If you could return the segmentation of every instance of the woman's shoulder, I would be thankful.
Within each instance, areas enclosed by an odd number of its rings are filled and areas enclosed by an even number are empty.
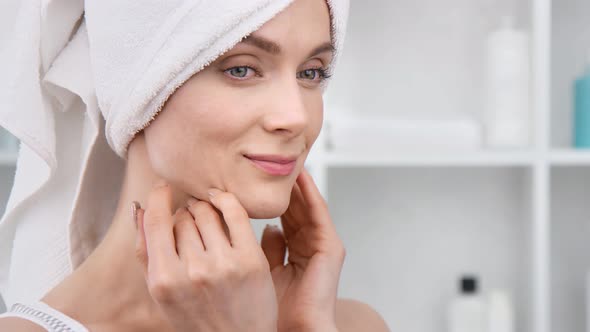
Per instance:
[[[379,332],[388,332],[390,331],[385,321],[376,310],[369,305],[360,301],[352,299],[348,299],[338,298],[336,306],[336,324],[339,331],[342,332],[370,331]]]
[[[32,332],[46,332],[47,330],[39,325],[31,321],[21,318],[12,316],[4,317],[0,316],[0,331],[9,331]]]

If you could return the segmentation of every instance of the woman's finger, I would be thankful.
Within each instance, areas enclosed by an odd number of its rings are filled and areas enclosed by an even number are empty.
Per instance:
[[[229,230],[232,246],[236,247],[258,245],[254,231],[250,223],[250,220],[248,214],[234,194],[227,192],[223,192],[217,189],[212,189],[209,191],[210,195],[210,201],[221,212]]]
[[[316,185],[313,179],[306,169],[304,168],[298,177],[296,181],[303,197],[308,206],[313,209],[327,209],[327,204]]]
[[[327,204],[309,173],[304,168],[296,180],[296,182],[307,207],[312,222],[322,226],[333,227]]]
[[[185,262],[197,259],[197,256],[205,251],[201,238],[194,219],[187,209],[183,207],[178,209],[175,214],[174,234],[176,242],[176,248],[181,260]]]
[[[143,222],[144,210],[139,207],[139,203],[138,202],[135,210],[136,218],[136,244],[135,251],[139,264],[140,264],[145,276],[147,273],[148,259],[147,250],[144,232]]]
[[[283,227],[283,231],[286,238],[290,238],[294,234],[301,228],[311,224],[321,224],[313,218],[309,207],[304,198],[298,183],[296,181],[292,189],[288,208],[281,217],[281,223]]]
[[[292,192],[290,205],[285,214],[281,218],[281,222],[283,226],[285,237],[289,239],[296,234],[304,227],[307,229],[313,229],[315,234],[318,235],[317,239],[325,239],[318,244],[324,250],[337,253],[341,251],[342,244],[330,215],[327,204],[321,195],[309,173],[304,169],[298,177]],[[306,224],[307,224],[313,228],[306,227]]]
[[[327,237],[328,251],[337,256],[340,262],[339,268],[341,268],[341,263],[344,259],[346,252],[344,245],[337,233],[336,228],[331,218],[327,203],[321,194],[310,174],[304,169],[297,181],[303,197],[309,207],[309,211],[311,218],[319,227]]]
[[[188,209],[193,217],[202,239],[202,242],[206,251],[221,249],[229,246],[229,240],[225,233],[222,223],[224,223],[216,210],[208,203],[204,201],[200,201],[189,199],[189,205]]]
[[[176,252],[175,243],[173,232],[172,199],[172,195],[171,188],[167,185],[162,185],[153,189],[149,196],[148,205],[143,218],[143,224],[148,257],[149,261],[149,267],[157,270],[161,269],[169,271],[173,270],[171,265],[178,261],[178,256]]]
[[[283,266],[285,261],[286,251],[287,246],[281,229],[276,226],[271,226],[267,225],[264,230],[262,235],[261,242],[261,246],[269,264],[271,270],[278,266]]]
[[[290,214],[297,214],[302,212],[307,213],[309,208],[304,198],[298,183],[296,182],[292,188],[291,195],[288,208],[286,212]],[[308,221],[305,219],[304,223]]]

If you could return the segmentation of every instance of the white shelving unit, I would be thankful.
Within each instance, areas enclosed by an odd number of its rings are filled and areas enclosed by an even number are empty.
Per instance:
[[[460,152],[402,153],[388,152],[385,144],[381,154],[352,154],[329,151],[320,137],[307,164],[330,205],[332,216],[348,250],[340,287],[340,296],[360,299],[376,308],[387,321],[392,331],[441,332],[445,324],[445,312],[448,301],[456,292],[457,281],[462,273],[476,273],[480,278],[482,292],[500,288],[510,290],[516,307],[517,331],[526,332],[584,331],[585,325],[585,279],[590,267],[590,204],[590,152],[571,149],[571,81],[582,71],[590,38],[590,2],[586,0],[447,0],[352,0],[349,25],[344,53],[326,99],[326,117],[336,116],[341,108],[362,113],[472,114],[477,116],[483,107],[483,40],[504,13],[514,14],[519,26],[527,28],[531,35],[532,93],[534,139],[529,149],[520,150]],[[0,153],[0,182],[6,198],[15,166],[15,156]]]
[[[519,25],[531,33],[532,93],[534,138],[529,150],[483,150],[473,152],[387,153],[387,146],[383,144],[383,154],[355,154],[334,152],[326,149],[321,136],[308,165],[329,202],[333,216],[349,250],[340,289],[340,295],[359,298],[373,305],[386,318],[392,330],[433,332],[443,330],[447,302],[456,290],[456,283],[461,273],[475,273],[481,278],[483,292],[499,287],[508,289],[514,298],[517,314],[517,331],[541,332],[584,331],[586,322],[585,280],[590,267],[590,209],[585,201],[590,199],[590,152],[572,149],[571,83],[582,72],[590,42],[590,3],[586,0],[474,1],[353,0],[345,50],[326,100],[326,115],[337,117],[339,109],[362,113],[383,112],[391,113],[452,114],[458,111],[477,116],[483,107],[482,94],[483,41],[493,25],[506,13],[514,14]]]

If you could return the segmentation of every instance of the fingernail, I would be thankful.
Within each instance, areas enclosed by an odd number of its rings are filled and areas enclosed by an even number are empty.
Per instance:
[[[137,201],[133,201],[132,204],[132,217],[134,224],[134,225],[137,230],[137,212],[139,208],[140,210],[140,205]]]
[[[190,197],[187,201],[188,206],[192,206],[194,204],[198,202],[198,200],[192,197]]]
[[[211,188],[208,192],[210,198],[214,198],[217,194],[221,193],[221,190],[215,188]]]
[[[263,231],[270,230],[276,230],[279,228],[276,225],[272,224],[266,224],[266,225]]]

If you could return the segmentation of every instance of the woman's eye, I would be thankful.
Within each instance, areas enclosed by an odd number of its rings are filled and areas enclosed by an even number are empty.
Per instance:
[[[303,78],[313,80],[316,76],[316,70],[308,69],[306,71],[305,69],[302,73]]]
[[[246,78],[249,70],[253,71],[253,69],[249,67],[245,66],[241,66],[239,67],[235,67],[227,69],[225,72],[229,73],[232,76],[239,78]]]
[[[325,75],[324,70],[320,68],[315,68],[317,69],[309,69],[301,71],[298,76],[299,78],[314,81],[318,79],[321,80],[323,79]]]

